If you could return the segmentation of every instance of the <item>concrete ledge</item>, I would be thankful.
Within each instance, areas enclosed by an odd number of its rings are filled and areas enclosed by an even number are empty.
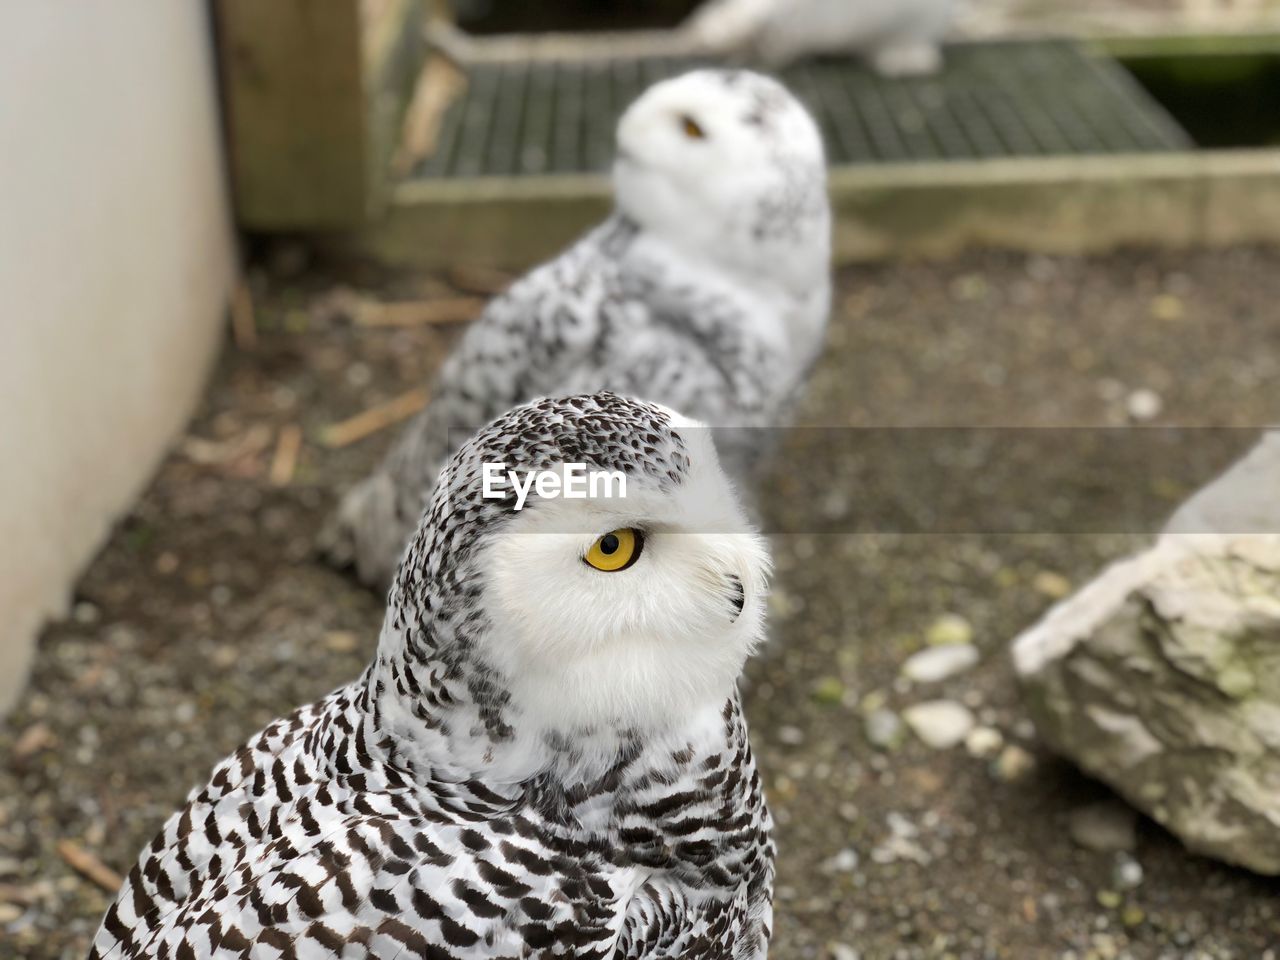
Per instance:
[[[610,184],[606,177],[562,177],[415,181],[397,187],[381,220],[358,233],[333,237],[327,246],[339,255],[365,258],[394,267],[437,268],[460,263],[520,269],[548,259],[608,213],[612,203]]]
[[[898,256],[948,257],[972,245],[1063,253],[1095,252],[1133,244],[1188,246],[1196,243],[1201,217],[1199,195],[1203,190],[1196,154],[1146,154],[1127,156],[1043,158],[914,165],[834,171],[831,192],[837,216],[835,246],[837,259],[844,262]]]
[[[1074,254],[1097,253],[1126,246],[1193,247],[1280,240],[1280,150],[1258,150],[920,163],[837,169],[831,174],[831,192],[837,215],[835,250],[838,263],[906,256],[947,257],[973,246]],[[385,218],[362,232],[333,241],[340,252],[372,258],[391,265],[430,268],[462,263],[521,269],[553,255],[610,209],[609,183],[603,176],[417,181],[396,188]]]
[[[234,284],[236,255],[220,138],[210,30],[205,10],[197,4],[128,2],[90,5],[0,4],[0,37],[20,39],[23,56],[5,61],[5,75],[13,90],[38,91],[38,109],[0,110],[0,138],[7,146],[0,186],[0,290],[4,290],[6,315],[0,325],[0,461],[5,467],[0,521],[0,714],[22,687],[41,622],[66,613],[80,572],[107,538],[113,524],[137,498],[203,392],[204,381],[224,341],[226,303]]]
[[[1116,58],[1132,58],[1150,56],[1202,56],[1276,54],[1280,51],[1280,18],[1272,18],[1266,25],[1266,29],[1246,29],[1241,32],[1207,32],[1163,33],[1140,35],[1106,35],[1089,38],[1089,43],[1094,49]]]

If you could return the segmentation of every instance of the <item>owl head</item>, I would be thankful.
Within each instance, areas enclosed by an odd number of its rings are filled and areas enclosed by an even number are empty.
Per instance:
[[[747,273],[769,272],[802,288],[829,270],[831,219],[827,194],[824,146],[816,123],[797,99],[777,80],[745,70],[706,70],[692,72],[650,87],[624,114],[618,125],[614,183],[618,209],[646,230],[659,236],[691,256],[724,264]]]
[[[604,393],[530,403],[503,416],[466,442],[446,467],[393,587],[389,622],[399,622],[405,635],[396,656],[432,660],[437,674],[453,677],[450,701],[466,701],[494,737],[516,729],[559,732],[656,729],[705,708],[717,712],[731,695],[745,660],[761,637],[769,560],[764,543],[751,529],[717,457],[709,430],[665,408]]]

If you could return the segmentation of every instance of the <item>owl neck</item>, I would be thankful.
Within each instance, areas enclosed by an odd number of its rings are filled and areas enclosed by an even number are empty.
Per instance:
[[[457,782],[476,780],[501,787],[548,775],[567,784],[587,783],[604,776],[639,740],[659,742],[706,739],[707,720],[738,700],[733,684],[662,716],[655,710],[652,718],[599,714],[595,722],[548,711],[545,703],[557,695],[540,689],[537,703],[525,695],[537,677],[509,678],[474,656],[475,645],[437,617],[407,620],[393,608],[384,624],[378,656],[366,675],[367,702],[387,740],[389,752],[415,772],[430,771],[429,779]]]
[[[665,224],[645,224],[627,248],[627,255],[634,260],[680,265],[682,272],[697,276],[703,284],[717,277],[734,289],[783,304],[789,304],[807,297],[817,288],[829,282],[831,254],[830,226],[828,218],[816,214],[813,219],[794,224],[794,230],[784,238],[757,238],[743,225],[698,224],[681,223],[673,229]],[[630,220],[627,214],[616,214],[615,219]]]

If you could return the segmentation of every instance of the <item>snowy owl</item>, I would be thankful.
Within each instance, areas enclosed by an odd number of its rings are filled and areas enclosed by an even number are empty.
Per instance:
[[[360,580],[379,587],[387,582],[446,458],[451,454],[450,430],[472,430],[515,405],[539,397],[608,390],[665,404],[721,428],[777,424],[820,351],[829,311],[831,222],[822,138],[810,115],[779,82],[750,72],[703,70],[657,84],[634,102],[619,122],[613,179],[617,210],[569,250],[516,283],[473,324],[436,379],[429,408],[409,425],[380,467],[348,494],[321,536],[321,549],[336,566],[354,566]],[[726,462],[749,459],[745,451],[724,450]]]
[[[865,57],[877,71],[888,76],[935,73],[941,65],[940,44],[957,12],[959,0],[710,0],[689,19],[684,30],[697,50],[718,55],[751,55],[776,68],[813,53],[855,53]]]
[[[739,673],[762,633],[769,560],[763,541],[749,528],[705,429],[664,408],[606,393],[535,402],[512,411],[475,435],[449,461],[396,576],[374,661],[357,681],[269,726],[221,763],[143,852],[97,933],[90,959],[254,957],[338,958],[683,957],[729,960],[764,958],[771,930],[774,851],[771,826],[736,689]],[[530,496],[519,511],[509,488],[486,487],[490,468],[509,470],[513,485],[573,465],[625,479],[622,497]]]

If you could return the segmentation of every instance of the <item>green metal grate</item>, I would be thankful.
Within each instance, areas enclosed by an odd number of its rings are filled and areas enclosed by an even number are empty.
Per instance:
[[[781,78],[810,106],[823,128],[832,166],[986,158],[1147,152],[1191,149],[1191,140],[1178,125],[1116,62],[1094,55],[1072,40],[967,43],[949,48],[944,72],[928,78],[885,79],[850,59],[821,59],[785,70]],[[586,173],[609,169],[617,117],[648,85],[700,65],[689,59],[654,59],[595,62],[515,62],[472,66],[467,90],[443,118],[436,150],[413,174],[421,178],[467,178]]]

